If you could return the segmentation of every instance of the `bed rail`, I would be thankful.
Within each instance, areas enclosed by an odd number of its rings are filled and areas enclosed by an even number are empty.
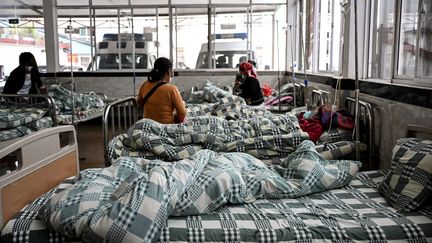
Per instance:
[[[328,104],[329,102],[329,96],[330,92],[327,91],[314,89],[313,91],[312,89],[312,94],[311,98],[312,104],[313,107],[317,107]]]
[[[54,100],[50,96],[46,95],[38,94],[0,94],[0,103],[2,107],[30,108],[36,108],[47,109],[49,115],[52,119],[54,127],[57,123]]]
[[[375,153],[374,150],[375,140],[375,136],[374,127],[375,129],[374,120],[374,116],[373,109],[370,103],[360,100],[359,103],[359,123],[360,121],[359,127],[360,131],[355,131],[360,133],[360,141],[366,142],[369,155],[368,161],[369,165],[369,169],[371,169]],[[356,100],[351,97],[346,97],[345,101],[345,105],[346,111],[351,114],[355,114],[355,106]]]
[[[432,139],[432,128],[430,127],[422,126],[420,125],[408,124],[406,130],[406,137],[413,137],[425,139]]]
[[[0,228],[26,205],[56,186],[65,179],[72,176],[77,176],[79,172],[79,164],[78,149],[76,139],[76,133],[74,127],[70,126],[59,126],[45,129],[20,138],[0,143],[0,163],[13,163],[15,168],[0,177]]]
[[[111,139],[116,136],[124,132],[132,126],[138,119],[138,111],[136,99],[133,97],[129,97],[123,99],[112,102],[107,105],[104,110],[103,119],[103,124],[104,150],[105,165],[109,166],[107,155],[108,144]]]
[[[296,83],[295,85],[296,89],[296,94],[297,104],[295,105],[300,106],[305,106],[306,104],[307,90],[305,84],[301,83],[300,84]]]

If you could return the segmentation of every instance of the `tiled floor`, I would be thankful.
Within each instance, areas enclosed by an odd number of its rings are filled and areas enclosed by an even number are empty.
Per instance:
[[[104,167],[103,139],[102,127],[102,123],[101,118],[97,118],[90,121],[78,124],[76,127],[80,161],[80,169],[82,170],[87,168]]]

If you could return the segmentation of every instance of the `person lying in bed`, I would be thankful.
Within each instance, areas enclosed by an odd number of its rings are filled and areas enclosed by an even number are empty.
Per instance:
[[[154,66],[149,75],[147,80],[141,86],[137,97],[136,98],[138,105],[143,106],[144,112],[144,118],[148,118],[164,124],[180,123],[185,120],[187,111],[183,100],[178,89],[175,85],[169,83],[174,75],[172,68],[174,67],[170,59],[160,57],[155,61]]]
[[[46,94],[47,90],[43,84],[41,80],[40,75],[38,68],[37,63],[33,55],[29,52],[22,52],[19,57],[19,66],[12,71],[5,84],[3,91],[4,94],[39,94],[37,93]]]

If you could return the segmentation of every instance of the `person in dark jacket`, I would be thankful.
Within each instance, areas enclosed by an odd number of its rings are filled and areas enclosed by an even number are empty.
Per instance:
[[[47,90],[43,84],[41,80],[40,75],[36,61],[33,55],[29,52],[22,52],[19,57],[19,66],[12,71],[10,75],[6,81],[3,91],[4,94],[36,94],[40,93],[43,94],[47,93]]]
[[[257,74],[253,65],[248,62],[244,62],[239,65],[239,71],[240,77],[236,81],[239,85],[241,92],[239,96],[243,97],[248,105],[256,106],[262,104],[264,100],[261,89],[260,84],[257,78]]]

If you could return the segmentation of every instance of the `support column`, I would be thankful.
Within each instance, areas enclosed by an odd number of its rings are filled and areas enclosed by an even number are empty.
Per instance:
[[[44,23],[45,41],[45,46],[47,65],[47,72],[58,72],[59,68],[59,55],[58,36],[57,15],[57,11],[56,0],[43,0]]]
[[[171,0],[168,0],[169,10],[169,45],[170,51],[169,53],[171,62],[172,61],[174,61],[173,58],[174,56],[173,51],[174,47],[173,38],[173,18],[172,5]]]

